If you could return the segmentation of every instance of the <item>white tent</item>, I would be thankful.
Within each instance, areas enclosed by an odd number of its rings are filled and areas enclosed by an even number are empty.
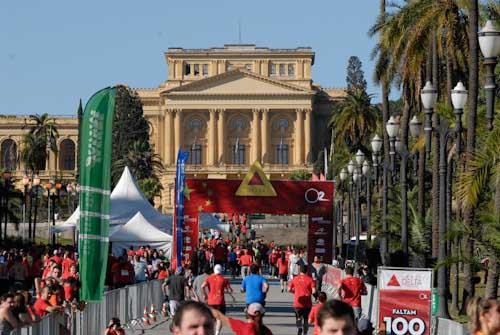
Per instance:
[[[171,233],[172,227],[172,220],[171,216],[164,215],[158,212],[149,202],[144,196],[137,185],[135,180],[127,167],[126,166],[119,181],[112,192],[110,197],[111,201],[110,208],[111,213],[110,224],[124,224],[130,220],[137,212],[141,213],[147,221],[157,228],[164,232]]]
[[[109,239],[112,244],[112,253],[115,255],[121,255],[122,249],[128,249],[132,246],[136,249],[144,245],[149,245],[153,248],[160,250],[164,250],[166,255],[170,255],[172,236],[166,233],[161,231],[154,226],[138,211],[125,225],[121,226],[115,230],[111,231]]]
[[[110,225],[126,224],[137,212],[141,212],[148,222],[157,228],[167,233],[171,233],[172,229],[172,216],[159,213],[149,202],[144,196],[137,185],[127,166],[124,170],[120,179],[110,196]],[[55,231],[59,232],[75,228],[78,224],[80,216],[80,210],[78,206],[73,214],[61,225],[55,227]]]

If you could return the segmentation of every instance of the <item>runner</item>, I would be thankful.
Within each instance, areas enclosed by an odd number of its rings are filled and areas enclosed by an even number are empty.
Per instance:
[[[343,298],[341,299],[352,306],[355,318],[357,320],[360,318],[362,309],[361,306],[361,296],[367,294],[367,289],[362,279],[353,276],[355,270],[351,267],[346,267],[346,277],[341,282],[339,289],[339,296]]]
[[[206,265],[201,274],[195,277],[194,281],[193,282],[193,289],[195,296],[195,300],[201,302],[206,303],[204,291],[202,287],[205,281],[209,276],[211,271],[210,266]]]
[[[247,322],[236,319],[227,317],[218,310],[212,310],[214,317],[219,320],[224,324],[230,327],[235,335],[272,335],[271,330],[263,324],[263,317],[265,313],[265,309],[261,304],[257,303],[253,303],[248,306],[246,313]]]
[[[289,286],[289,292],[294,292],[294,300],[293,304],[295,311],[296,323],[298,330],[298,335],[307,334],[309,326],[308,321],[309,314],[311,310],[312,304],[311,296],[316,293],[316,286],[315,282],[307,273],[307,266],[303,265],[300,268],[300,274],[294,277]]]
[[[210,335],[214,334],[214,326],[215,320],[209,308],[203,303],[192,301],[187,301],[181,305],[173,319],[172,326],[172,334],[177,335],[195,334],[204,335]]]
[[[213,309],[217,310],[224,314],[226,313],[226,307],[224,294],[225,290],[232,294],[233,291],[228,280],[221,275],[222,271],[222,266],[218,263],[214,268],[214,273],[207,278],[202,285],[205,300],[209,306]],[[222,327],[222,324],[218,319],[216,327],[216,335],[219,334]]]
[[[253,263],[250,267],[251,274],[243,279],[241,287],[241,291],[246,293],[246,304],[247,306],[253,303],[258,303],[265,306],[265,302],[266,294],[269,289],[269,285],[266,279],[259,274],[259,267]]]
[[[322,305],[326,302],[327,298],[327,294],[323,292],[319,292],[318,297],[318,303],[312,307],[310,314],[309,312],[308,320],[309,324],[314,324],[314,328],[313,335],[318,335],[320,331],[317,321],[317,314]]]
[[[180,303],[180,302],[184,301],[187,294],[188,289],[187,280],[184,276],[182,267],[178,267],[174,275],[169,276],[165,281],[163,285],[168,293],[169,301],[170,313],[174,317]]]
[[[280,257],[277,262],[278,267],[278,271],[280,279],[280,284],[282,294],[284,292],[285,292],[287,286],[288,272],[288,265],[289,263],[287,258],[285,252],[282,251]]]

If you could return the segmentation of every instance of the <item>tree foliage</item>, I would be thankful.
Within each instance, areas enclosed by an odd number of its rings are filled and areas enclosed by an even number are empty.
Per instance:
[[[348,61],[346,82],[347,84],[347,90],[350,92],[358,90],[366,91],[367,87],[367,83],[364,77],[364,73],[362,69],[362,63],[357,56],[351,56]]]

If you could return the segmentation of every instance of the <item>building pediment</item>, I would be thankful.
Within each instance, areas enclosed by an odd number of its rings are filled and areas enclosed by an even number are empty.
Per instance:
[[[312,96],[314,92],[298,86],[293,85],[254,74],[241,69],[236,69],[231,71],[200,80],[168,90],[162,93],[168,96],[197,95],[303,95]]]

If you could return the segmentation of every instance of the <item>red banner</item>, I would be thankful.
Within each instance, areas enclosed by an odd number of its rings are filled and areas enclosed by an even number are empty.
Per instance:
[[[191,211],[185,211],[184,219],[183,234],[183,249],[182,253],[183,265],[187,265],[191,262],[193,255],[196,250],[198,246],[199,230],[199,213]]]
[[[250,213],[273,214],[309,214],[308,259],[311,263],[314,256],[319,256],[326,263],[331,263],[332,257],[332,217],[334,189],[334,184],[330,181],[319,182],[299,181],[267,181],[257,172],[245,184],[245,180],[189,179],[185,180],[186,187],[184,188],[185,204],[185,212],[190,219],[200,212],[223,213]],[[196,231],[196,243],[189,246],[193,249],[197,246],[198,238],[198,231]],[[262,195],[251,195],[253,191]],[[190,240],[195,241],[193,234]],[[189,253],[185,248],[184,253]]]
[[[378,321],[379,333],[402,335],[406,334],[415,335],[430,335],[432,273],[432,269],[405,270],[393,268],[379,268],[378,284],[379,286],[379,312]]]

